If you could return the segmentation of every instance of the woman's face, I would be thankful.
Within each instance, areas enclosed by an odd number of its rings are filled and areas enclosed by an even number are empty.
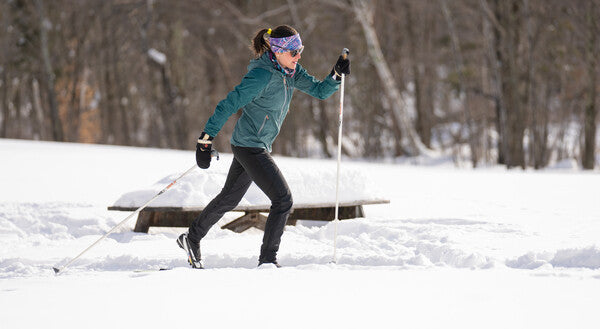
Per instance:
[[[281,53],[275,53],[277,60],[281,66],[285,68],[294,70],[295,69],[297,64],[301,57],[301,54],[299,53],[295,56],[291,56],[291,53],[288,51]]]

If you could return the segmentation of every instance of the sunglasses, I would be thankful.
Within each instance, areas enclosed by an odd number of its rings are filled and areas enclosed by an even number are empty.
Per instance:
[[[274,47],[276,47],[290,53],[290,54],[292,57],[296,57],[297,55],[302,53],[304,49],[304,46],[301,46],[299,49],[291,50],[279,47],[279,46],[274,45]]]
[[[291,50],[289,51],[291,56],[294,57],[298,56],[297,55],[302,53],[304,49],[304,46],[299,47],[301,48],[295,50]]]

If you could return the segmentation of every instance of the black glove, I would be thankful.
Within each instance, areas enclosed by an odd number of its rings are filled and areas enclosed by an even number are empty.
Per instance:
[[[331,74],[337,81],[341,80],[341,76],[342,74],[349,75],[350,73],[350,60],[346,57],[345,59],[344,57],[340,55],[333,69],[332,70]]]
[[[197,164],[200,168],[205,169],[209,168],[211,160],[211,156],[212,144],[213,137],[210,136],[203,131],[198,141],[196,147],[196,160]]]

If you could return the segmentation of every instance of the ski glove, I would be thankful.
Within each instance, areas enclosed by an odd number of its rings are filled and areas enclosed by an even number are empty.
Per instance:
[[[335,80],[339,81],[341,80],[341,76],[342,74],[349,75],[350,73],[350,60],[340,55],[333,69],[332,70],[331,74]]]
[[[199,167],[203,169],[209,168],[211,160],[211,156],[212,144],[213,137],[210,136],[203,131],[198,140],[196,147],[196,162]]]

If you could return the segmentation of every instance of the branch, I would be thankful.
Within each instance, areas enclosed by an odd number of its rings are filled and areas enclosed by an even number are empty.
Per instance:
[[[480,88],[478,87],[466,87],[466,91],[482,97],[493,101],[495,102],[499,101],[499,97],[498,96],[493,94],[487,93]]]
[[[353,12],[353,8],[351,4],[346,1],[332,0],[321,0],[322,3],[328,5],[338,8],[351,13]]]
[[[286,4],[274,9],[266,11],[259,15],[255,17],[249,17],[245,15],[235,6],[228,1],[224,1],[223,4],[232,14],[238,18],[241,23],[251,25],[269,25],[264,19],[269,17],[278,15],[288,10],[289,10],[289,5]]]
[[[493,25],[500,33],[503,37],[506,33],[504,29],[498,21],[491,9],[489,7],[486,0],[480,0],[480,6],[485,16]]]

